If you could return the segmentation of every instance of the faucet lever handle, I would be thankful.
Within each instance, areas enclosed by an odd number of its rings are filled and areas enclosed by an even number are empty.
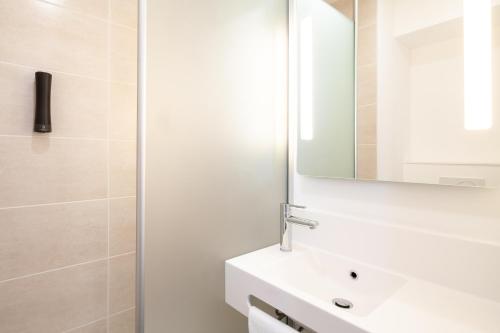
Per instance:
[[[306,209],[307,207],[302,205],[288,204],[289,207],[293,208],[302,209]]]

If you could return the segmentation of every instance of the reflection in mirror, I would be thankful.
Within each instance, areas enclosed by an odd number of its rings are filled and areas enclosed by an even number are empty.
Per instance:
[[[328,3],[322,0],[297,0],[296,5],[298,68],[298,100],[299,120],[297,149],[300,157],[297,161],[297,169],[302,174],[315,176],[355,178],[355,90],[354,79],[355,31],[353,19],[353,0],[345,1],[341,0]]]
[[[310,176],[465,186],[494,187],[500,182],[500,128],[499,123],[500,99],[500,0],[450,0],[446,1],[424,0],[295,0],[293,27],[296,51],[297,82],[296,107],[298,114],[297,152],[297,170],[300,174]]]

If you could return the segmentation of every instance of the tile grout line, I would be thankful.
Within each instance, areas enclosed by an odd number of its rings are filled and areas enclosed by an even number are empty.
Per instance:
[[[90,322],[83,325],[78,326],[62,332],[60,333],[70,333],[76,330],[86,327],[104,320],[107,320],[107,317],[102,317],[100,318]],[[128,308],[124,310],[122,310],[112,314],[110,317],[114,317],[135,309],[135,305],[134,307]]]
[[[378,103],[368,103],[366,104],[358,105],[358,110],[362,108],[377,106]]]
[[[48,68],[43,68],[36,66],[17,63],[13,63],[8,61],[0,60],[0,65],[12,66],[17,67],[21,67],[25,69],[36,70],[49,70],[51,73],[69,76],[72,76],[89,80],[99,81],[107,83],[105,82],[109,81],[105,78],[100,78],[91,76],[68,72],[56,70]],[[115,80],[111,80],[108,82],[130,86],[136,86],[138,84],[125,81]]]
[[[358,27],[358,30],[366,30],[372,28],[377,28],[377,23],[372,23],[368,24],[360,25]]]
[[[126,309],[122,310],[119,311],[111,314],[110,317],[112,317],[120,315],[127,312],[135,309],[135,306],[131,307],[130,307]]]
[[[75,137],[53,136],[49,136],[51,135],[45,136],[33,135],[11,134],[0,134],[0,137],[15,138],[27,138],[42,139],[47,140],[45,139],[70,140],[92,141],[104,141],[107,139],[105,138],[99,138],[79,137]]]
[[[122,257],[129,255],[135,254],[136,252],[135,250],[115,255],[108,257],[103,257],[79,263],[67,265],[38,272],[24,275],[16,277],[3,280],[0,280],[0,284],[11,282],[17,280],[25,279],[37,276],[51,273],[63,270],[77,267],[92,264],[111,259]]]
[[[62,75],[73,76],[86,79],[105,82],[106,80],[107,79],[92,76],[79,74],[56,70],[50,68],[44,67],[39,66],[29,65],[18,63],[9,62],[9,61],[0,60],[0,64],[3,65],[7,65],[25,68],[25,69],[40,70],[50,70],[51,73],[60,74]]]
[[[93,202],[103,201],[108,200],[131,199],[136,198],[135,194],[134,196],[121,196],[111,197],[113,196],[108,197],[91,199],[87,199],[70,201],[66,201],[47,203],[36,204],[28,205],[10,206],[4,207],[0,207],[0,211],[5,210],[10,210],[28,208],[32,208],[48,206],[66,205],[73,204]]]
[[[377,63],[375,62],[371,62],[366,64],[360,65],[358,65],[358,69],[368,67],[375,67],[376,69]]]
[[[108,1],[108,11],[107,18],[103,18],[98,16],[86,13],[84,11],[72,8],[45,0],[37,0],[37,1],[65,10],[72,12],[72,13],[96,20],[100,21],[103,23],[108,23],[115,26],[127,29],[132,31],[136,31],[138,30],[134,28],[121,23],[113,22],[111,21],[110,12],[110,6]]]
[[[111,125],[110,127],[111,113],[111,82],[110,84],[111,76],[111,26],[110,22],[111,18],[111,0],[107,0],[107,22],[106,26],[107,32],[107,70],[106,74],[107,82],[107,110],[106,114],[107,124],[106,138],[107,162],[107,196],[110,197],[110,178],[111,174],[110,169],[110,162],[111,158],[110,153],[110,133]],[[108,231],[107,238],[107,258],[106,267],[107,271],[106,278],[106,332],[110,333],[110,319],[109,321],[111,305],[110,304],[110,272],[111,274],[110,264],[111,260],[110,255],[110,224],[111,222],[110,201],[108,198],[107,203],[107,227]]]
[[[358,109],[360,108],[364,108],[368,107],[375,106],[378,104],[376,103],[368,103],[366,104],[358,105]]]
[[[106,317],[102,317],[100,318],[95,320],[79,326],[72,328],[68,330],[63,331],[60,333],[70,333],[75,331],[76,330],[87,327],[88,326],[92,325],[99,322],[103,320],[106,320]]]
[[[131,251],[118,254],[112,255],[109,256],[109,259],[113,259],[122,257],[134,254],[136,253],[135,249],[134,251]]]
[[[25,138],[38,139],[59,140],[92,141],[99,141],[103,142],[107,140],[108,140],[107,138],[99,138],[79,137],[75,137],[53,136],[49,136],[51,135],[46,136],[32,135],[10,134],[0,134],[0,138]],[[109,137],[109,141],[118,142],[134,143],[137,141],[133,139],[112,139],[110,138]]]
[[[69,265],[48,270],[31,274],[29,274],[17,277],[4,280],[0,281],[0,285],[1,284],[18,280],[25,279],[37,276],[55,272],[60,271],[66,269],[74,268],[80,266],[97,263],[106,260],[106,258],[100,258],[98,259],[97,259],[81,263]]]

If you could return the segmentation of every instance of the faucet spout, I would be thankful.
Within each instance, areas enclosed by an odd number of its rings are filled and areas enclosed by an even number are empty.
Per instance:
[[[307,227],[312,230],[316,229],[319,225],[318,221],[303,218],[292,216],[291,216],[287,218],[287,222],[289,223],[296,224],[298,225]]]

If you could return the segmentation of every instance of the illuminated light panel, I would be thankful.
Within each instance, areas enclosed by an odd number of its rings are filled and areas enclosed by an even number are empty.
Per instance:
[[[301,21],[300,28],[300,71],[299,75],[300,89],[300,104],[300,134],[301,140],[308,141],[313,140],[314,135],[313,130],[313,39],[313,32],[312,17],[306,17]]]
[[[492,5],[491,0],[464,0],[464,84],[465,93],[464,102],[465,118],[465,130],[483,130],[491,128],[492,124]]]

